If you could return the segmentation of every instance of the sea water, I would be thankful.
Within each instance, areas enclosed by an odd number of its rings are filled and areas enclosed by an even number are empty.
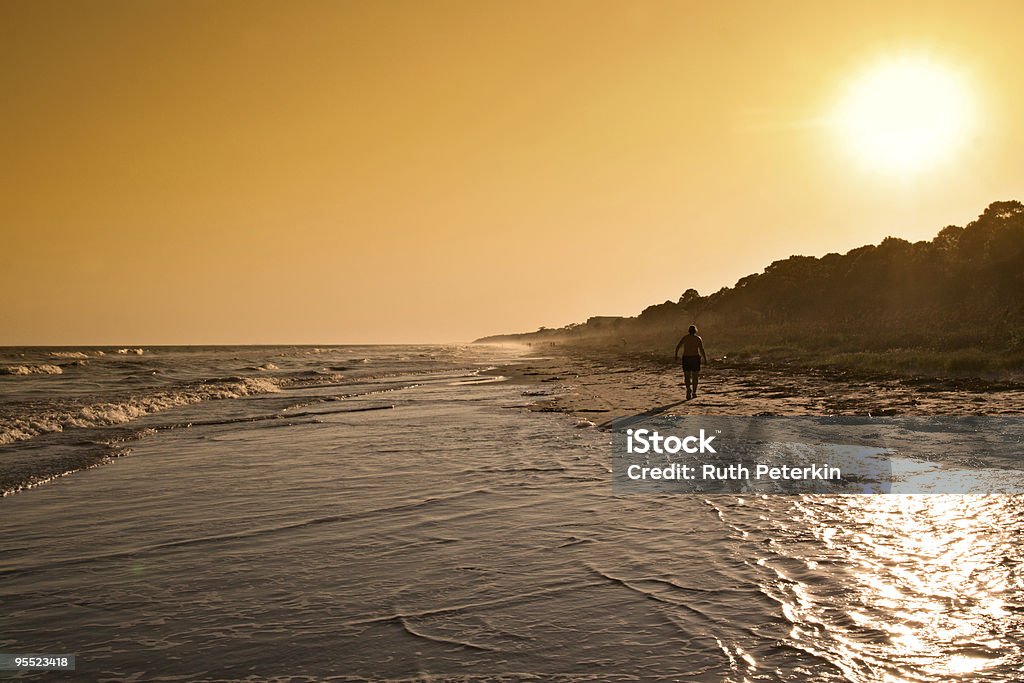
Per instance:
[[[516,359],[509,349],[425,347],[50,349],[5,349],[3,358],[0,465],[8,490],[27,487],[0,500],[0,652],[76,654],[76,671],[18,675],[39,680],[234,680],[877,681],[1018,680],[1024,663],[1024,503],[1020,496],[612,495],[609,435],[563,415],[529,411],[537,395],[483,371]]]

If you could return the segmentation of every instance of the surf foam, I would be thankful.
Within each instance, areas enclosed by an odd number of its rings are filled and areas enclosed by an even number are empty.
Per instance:
[[[60,432],[68,428],[99,427],[127,423],[140,417],[173,408],[197,403],[208,400],[239,398],[252,395],[279,392],[281,387],[273,380],[265,378],[243,378],[238,380],[203,384],[176,390],[161,391],[150,395],[133,397],[117,402],[100,402],[64,410],[53,410],[34,415],[0,419],[0,445],[28,440],[45,433]]]
[[[37,365],[17,365],[0,367],[0,374],[24,376],[39,374],[56,375],[63,374],[61,367],[51,364],[41,364]]]

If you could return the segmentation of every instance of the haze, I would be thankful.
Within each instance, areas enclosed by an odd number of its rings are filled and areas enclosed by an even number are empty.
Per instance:
[[[1023,187],[1021,3],[769,3],[587,2],[5,2],[0,7],[3,154],[0,188],[4,266],[1,271],[0,344],[381,343],[453,341],[581,321],[592,315],[630,315],[693,287],[706,294],[793,253],[821,255],[894,236],[927,240],[946,224],[966,224],[994,200],[1019,198]],[[826,119],[853,78],[871,63],[906,54],[933,60],[964,76],[979,118],[958,151],[911,174],[894,176],[857,164]]]

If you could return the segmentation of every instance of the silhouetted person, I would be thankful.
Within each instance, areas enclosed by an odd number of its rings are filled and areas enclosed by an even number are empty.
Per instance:
[[[707,364],[707,358],[701,337],[697,335],[697,327],[691,324],[688,329],[688,334],[681,338],[675,349],[675,358],[678,359],[680,348],[682,348],[682,367],[684,371],[684,379],[687,392],[686,396],[687,400],[696,397],[697,393],[699,374],[701,367],[701,358]]]

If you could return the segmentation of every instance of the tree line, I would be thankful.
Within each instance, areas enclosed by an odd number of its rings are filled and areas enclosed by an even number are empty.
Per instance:
[[[689,288],[676,300],[649,306],[633,318],[602,317],[556,329],[544,329],[533,333],[492,337],[483,340],[582,342],[660,348],[675,341],[675,337],[692,321],[715,338],[715,346],[739,352],[772,349],[825,356],[845,353],[925,351],[936,354],[999,354],[1003,368],[1019,365],[1024,353],[1024,206],[1020,201],[993,202],[979,217],[964,227],[946,226],[930,241],[911,242],[893,237],[840,254],[835,252],[820,257],[794,256],[771,263],[763,270],[707,296]]]

